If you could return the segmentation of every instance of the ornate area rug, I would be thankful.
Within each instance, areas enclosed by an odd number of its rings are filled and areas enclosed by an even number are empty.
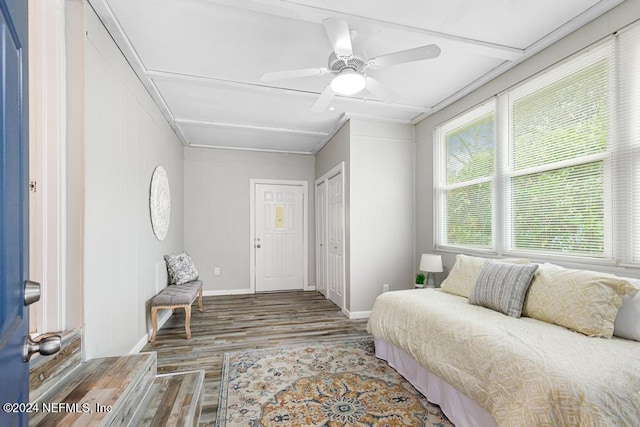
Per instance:
[[[225,354],[223,364],[217,422],[217,426],[442,426],[452,426],[437,406],[429,403],[415,388],[384,362],[375,357],[373,342],[368,340],[308,345],[297,347],[245,351]]]

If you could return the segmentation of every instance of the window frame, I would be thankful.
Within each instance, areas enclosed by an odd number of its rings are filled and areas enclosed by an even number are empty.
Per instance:
[[[435,127],[434,134],[434,249],[445,252],[460,252],[499,256],[525,256],[540,259],[562,259],[575,262],[595,262],[604,265],[622,265],[616,255],[619,250],[614,243],[614,237],[620,232],[615,227],[614,211],[617,199],[626,195],[617,195],[612,184],[618,179],[614,174],[624,173],[615,169],[614,161],[619,147],[618,134],[619,120],[617,108],[617,75],[616,36],[611,36],[508,89],[486,101]],[[607,60],[608,68],[607,88],[609,103],[608,109],[609,123],[607,148],[602,153],[590,154],[552,163],[515,170],[513,163],[513,154],[512,126],[510,118],[515,101],[552,85],[596,63],[601,59]],[[514,207],[510,195],[511,180],[515,177],[591,163],[602,160],[604,173],[603,179],[604,215],[603,221],[604,245],[602,256],[521,249],[514,248],[512,234]],[[446,133],[490,113],[492,108],[495,120],[494,175],[491,179],[492,185],[492,246],[486,249],[452,244],[447,241],[446,190],[469,183],[446,185]],[[633,260],[632,254],[626,258]]]
[[[497,119],[496,99],[493,98],[448,121],[441,126],[437,126],[434,133],[434,178],[436,199],[434,217],[434,232],[436,249],[444,251],[462,249],[473,252],[491,254],[496,254],[496,219],[495,215],[496,209],[496,177],[497,163],[495,159],[495,154],[497,147],[496,129]],[[481,118],[493,112],[494,118],[494,171],[493,176],[478,178],[467,181],[450,184],[446,184],[447,164],[447,157],[446,134],[451,131]],[[446,216],[446,191],[481,184],[489,181],[492,197],[491,208],[492,212],[491,229],[491,243],[489,247],[485,248],[475,246],[455,245],[446,243],[448,231]]]

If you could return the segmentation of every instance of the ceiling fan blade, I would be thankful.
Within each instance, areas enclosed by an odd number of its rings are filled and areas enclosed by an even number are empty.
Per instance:
[[[440,55],[441,49],[436,45],[432,44],[424,46],[392,53],[374,58],[368,61],[367,64],[370,68],[375,69],[393,65],[430,59],[438,57]]]
[[[266,73],[262,75],[261,80],[264,82],[269,82],[281,80],[292,79],[303,77],[319,76],[327,73],[330,71],[325,67],[320,68],[312,68],[292,70],[273,72]]]
[[[327,18],[323,20],[324,28],[331,42],[334,51],[339,58],[344,57],[350,57],[353,53],[350,33],[347,21],[335,18]]]
[[[368,76],[366,78],[366,89],[375,95],[381,98],[384,102],[389,103],[393,103],[397,102],[401,97],[388,89],[377,80]]]
[[[325,111],[333,99],[335,95],[335,93],[332,89],[330,85],[328,85],[319,96],[314,103],[311,108],[312,111],[317,112],[321,112]]]

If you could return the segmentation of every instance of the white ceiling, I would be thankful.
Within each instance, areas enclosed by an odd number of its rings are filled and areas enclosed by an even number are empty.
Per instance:
[[[349,117],[365,117],[401,123],[415,123],[516,64],[563,36],[619,4],[623,0],[454,0],[440,1],[428,0],[206,0],[91,0],[92,5],[177,133],[186,145],[308,153],[316,153],[339,126]],[[329,74],[265,83],[260,79],[263,73],[303,68],[325,67],[332,48],[322,23],[328,16],[348,21],[354,49],[369,58],[429,44],[436,44],[442,49],[439,58],[366,71],[401,98],[389,105],[366,91],[350,97],[336,96],[330,110],[318,114],[309,109],[333,77]]]

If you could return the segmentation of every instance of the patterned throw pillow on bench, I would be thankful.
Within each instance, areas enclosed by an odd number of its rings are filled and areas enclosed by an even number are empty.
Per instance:
[[[165,255],[164,258],[167,266],[167,270],[171,284],[176,285],[183,284],[198,279],[199,274],[191,258],[188,253],[184,252],[177,255]]]

